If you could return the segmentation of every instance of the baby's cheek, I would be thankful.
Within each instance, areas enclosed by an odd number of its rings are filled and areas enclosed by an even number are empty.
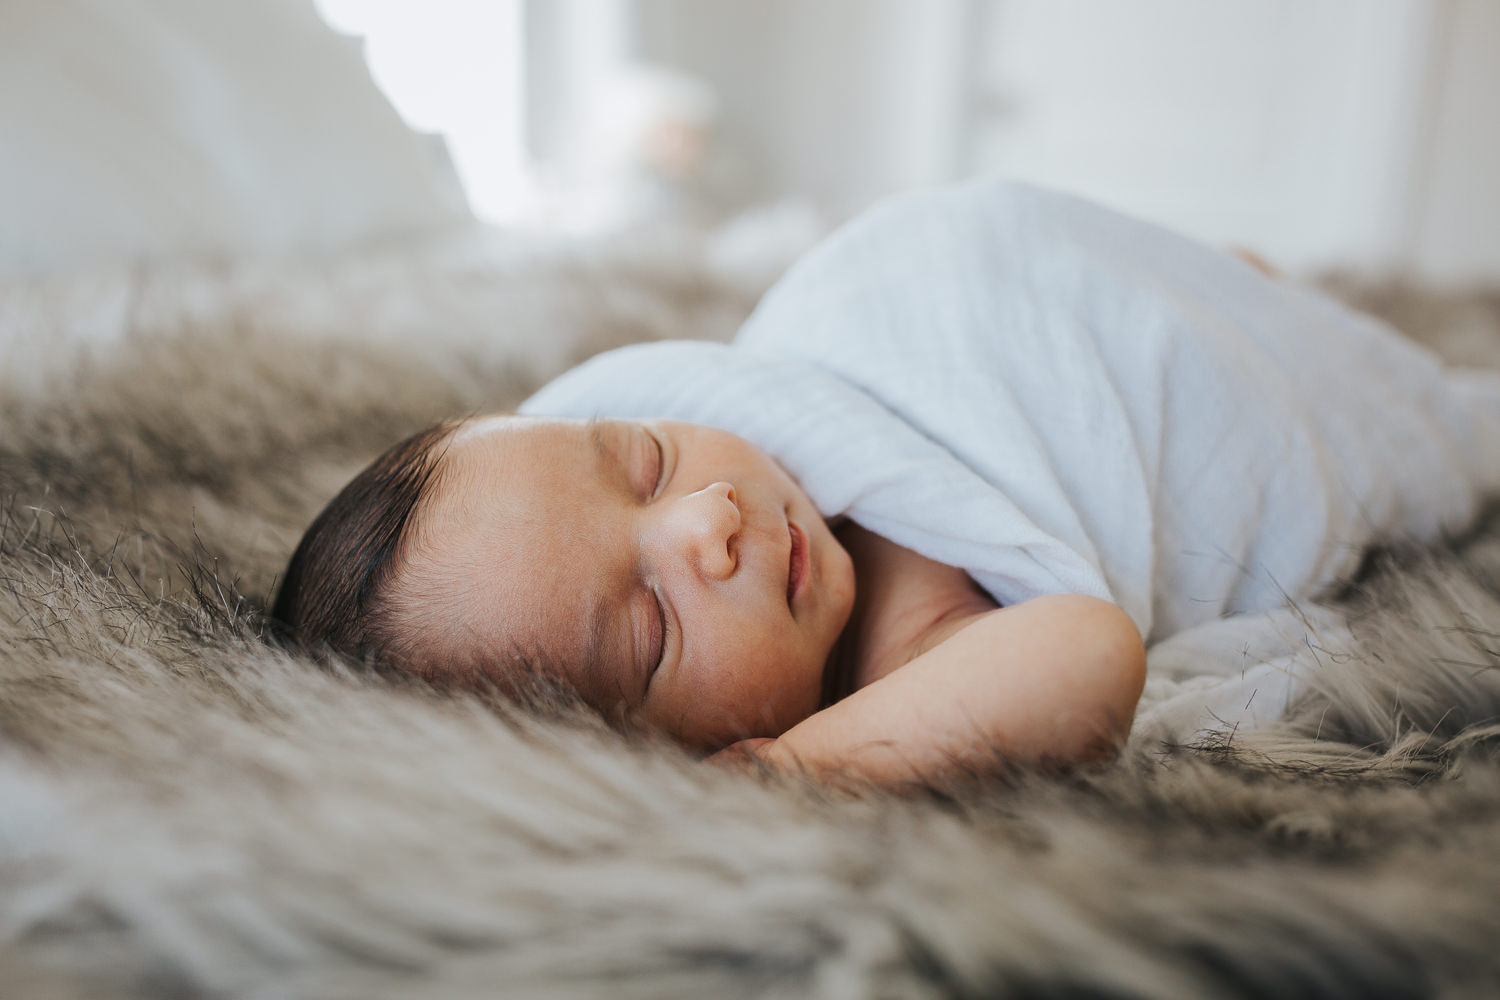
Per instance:
[[[732,742],[734,738],[721,738],[715,730],[724,727],[714,725],[715,720],[723,724],[723,711],[706,696],[698,685],[677,681],[669,684],[660,684],[648,697],[647,703],[636,715],[637,720],[649,728],[664,734],[691,750],[710,752],[715,751]]]

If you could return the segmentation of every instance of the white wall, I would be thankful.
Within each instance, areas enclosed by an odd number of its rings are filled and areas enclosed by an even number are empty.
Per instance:
[[[721,141],[742,161],[745,196],[762,199],[793,195],[810,197],[835,214],[851,213],[883,193],[952,176],[968,81],[963,61],[969,4],[961,0],[638,0],[640,54],[702,77],[717,88],[721,104]]]
[[[1428,278],[1450,283],[1500,282],[1500,3],[1495,0],[1451,0],[1443,5],[1443,44],[1434,61],[1434,98],[1430,110],[1430,145],[1414,205],[1409,249],[1404,263]]]
[[[1340,263],[1366,270],[1388,269],[1400,261],[1404,203],[1410,186],[1408,147],[1420,106],[1419,84],[1430,31],[1430,6],[1401,0],[1257,0],[1253,3],[1202,3],[1197,0],[1136,0],[1124,5],[1075,0],[1007,0],[987,24],[981,91],[1005,113],[981,118],[970,166],[978,171],[1023,176],[1073,189],[1212,241],[1247,244],[1294,271]]]
[[[1442,283],[1500,282],[1500,74],[1500,0],[759,0],[636,0],[642,55],[702,75],[721,93],[724,140],[743,153],[756,197],[806,196],[841,214],[889,191],[980,172],[1021,176],[1082,192],[1216,243],[1247,244],[1295,272],[1337,266],[1377,274],[1411,270]]]

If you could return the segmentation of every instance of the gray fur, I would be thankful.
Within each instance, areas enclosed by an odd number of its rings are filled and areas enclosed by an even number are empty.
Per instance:
[[[1192,748],[1134,744],[1119,765],[1059,781],[1026,776],[907,795],[840,795],[793,781],[718,773],[650,740],[623,738],[564,710],[538,716],[302,663],[263,644],[258,617],[296,535],[343,478],[396,437],[440,415],[511,404],[534,381],[579,354],[630,338],[727,331],[749,299],[675,249],[645,258],[613,252],[513,263],[448,251],[295,268],[137,274],[126,335],[75,356],[78,321],[40,285],[10,288],[9,338],[29,337],[34,365],[10,369],[0,411],[0,972],[5,997],[456,998],[504,996],[1482,996],[1500,982],[1500,528],[1492,524],[1450,549],[1384,556],[1350,595],[1353,653],[1308,648],[1318,688],[1277,731],[1209,736]]]

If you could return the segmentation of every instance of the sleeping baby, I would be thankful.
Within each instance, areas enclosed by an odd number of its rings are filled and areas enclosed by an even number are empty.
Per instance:
[[[1129,733],[1147,674],[1147,646],[1329,594],[1353,575],[1370,544],[1394,538],[1428,540],[1464,527],[1500,480],[1500,376],[1452,369],[1380,324],[1223,254],[1076,199],[1020,185],[984,183],[899,197],[855,220],[798,263],[764,299],[733,343],[663,342],[609,351],[554,381],[512,414],[446,422],[395,446],[348,484],[311,525],[290,563],[272,614],[300,641],[450,685],[518,690],[535,682],[564,686],[610,719],[645,724],[694,749],[847,782],[895,785],[1019,766],[1063,766],[1113,755]]]

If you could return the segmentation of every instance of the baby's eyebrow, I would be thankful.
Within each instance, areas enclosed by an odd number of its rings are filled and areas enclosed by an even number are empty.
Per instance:
[[[591,605],[585,639],[582,685],[585,694],[596,696],[602,688],[603,673],[602,650],[608,635],[608,622],[607,611],[604,600],[596,596]]]
[[[588,439],[596,458],[596,471],[601,483],[616,484],[629,477],[629,461],[621,455],[619,446],[621,421],[595,417],[587,422]]]
[[[618,620],[610,601],[597,594],[590,603],[585,636],[584,662],[580,686],[585,697],[602,706],[612,704],[613,699],[627,697],[617,669],[611,669],[611,665],[623,662],[617,655],[606,658],[606,652],[616,652],[610,647],[614,631],[611,626]]]
[[[610,600],[596,592],[590,601],[585,641],[583,672],[581,677],[583,693],[602,705],[614,697],[622,697],[624,693],[617,671],[610,666],[623,661],[618,656],[605,656],[619,651],[611,648],[615,630],[611,627],[618,619]],[[623,470],[624,465],[612,441],[614,424],[609,420],[595,416],[586,421],[587,438],[596,459],[596,473],[602,482],[610,479],[605,469]]]
[[[609,426],[602,418],[594,417],[587,422],[588,439],[600,464],[618,464],[618,457],[613,448],[609,439]]]

